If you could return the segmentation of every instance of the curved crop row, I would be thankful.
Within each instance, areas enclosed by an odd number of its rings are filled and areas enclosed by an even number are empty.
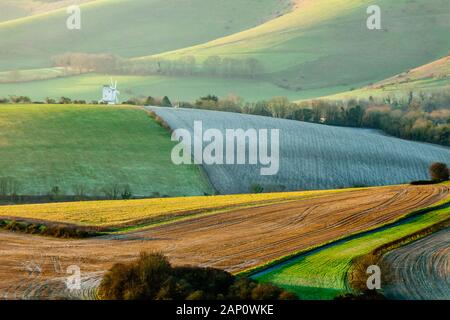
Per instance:
[[[450,157],[450,148],[392,138],[371,130],[325,126],[321,125],[288,120],[232,113],[189,109],[159,108],[148,108],[164,119],[172,129],[188,129],[193,136],[194,121],[202,121],[204,131],[210,128],[219,129],[225,136],[226,129],[279,129],[280,137],[279,172],[272,176],[260,176],[260,165],[204,165],[203,167],[214,187],[221,193],[245,193],[250,191],[253,185],[260,185],[265,191],[280,190],[302,190],[331,189],[356,186],[389,185],[427,179],[429,165],[434,162],[447,162]]]
[[[306,253],[279,266],[275,266],[266,271],[263,271],[253,276],[260,280],[270,282],[295,292],[304,298],[323,299],[330,299],[348,291],[347,274],[357,257],[368,254],[383,245],[397,240],[446,220],[450,219],[450,207],[441,205],[439,209],[432,209],[421,214],[413,216],[398,224],[345,241],[340,241],[325,248]]]

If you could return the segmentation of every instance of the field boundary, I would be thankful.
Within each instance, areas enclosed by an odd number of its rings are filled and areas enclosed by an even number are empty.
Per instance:
[[[381,260],[384,255],[389,252],[427,237],[434,233],[445,229],[450,226],[450,217],[433,225],[414,232],[408,235],[384,244],[378,247],[366,254],[358,256],[353,259],[345,277],[346,283],[349,291],[355,291],[361,293],[363,292],[366,285],[365,281],[361,281],[367,277],[365,271],[369,265],[376,265],[380,266],[382,264],[386,267],[389,267],[381,262]],[[382,273],[385,280],[389,278],[389,274]],[[450,201],[445,207],[450,207]],[[438,210],[439,208],[434,209]]]
[[[28,234],[45,236],[57,238],[72,239],[80,239],[96,237],[102,235],[96,228],[88,227],[84,227],[76,225],[64,223],[44,223],[35,221],[20,219],[0,219],[0,230],[4,230],[14,232],[18,232]]]
[[[174,132],[174,129],[167,123],[165,119],[158,115],[154,110],[150,109],[146,106],[141,106],[142,110],[143,110],[148,113],[149,116],[157,123],[171,134]],[[203,179],[208,186],[213,190],[215,195],[216,195],[220,194],[216,187],[212,184],[211,180],[208,174],[204,168],[203,165],[197,165],[201,179]]]
[[[270,269],[287,264],[303,255],[313,253],[339,244],[344,242],[363,237],[367,235],[387,229],[394,226],[403,224],[408,221],[418,216],[437,210],[446,208],[450,206],[450,196],[445,199],[440,201],[433,205],[415,210],[400,217],[386,224],[364,231],[355,233],[323,243],[322,244],[298,251],[286,256],[273,260],[262,265],[239,272],[237,275],[244,277],[253,277],[259,274],[268,272]]]
[[[249,208],[257,208],[292,202],[320,198],[330,195],[330,191],[324,191],[324,193],[311,196],[300,195],[292,198],[263,200],[240,204],[219,206],[208,209],[197,209],[178,212],[174,211],[158,217],[139,219],[114,225],[94,226],[96,225],[82,225],[74,223],[62,222],[40,219],[22,218],[18,216],[0,216],[0,225],[2,221],[16,221],[20,223],[47,225],[60,225],[72,228],[91,230],[103,235],[125,233],[136,230],[142,231],[146,229],[163,225],[210,215]],[[332,193],[337,193],[344,192],[346,189],[333,191]],[[353,189],[347,192],[357,191]]]

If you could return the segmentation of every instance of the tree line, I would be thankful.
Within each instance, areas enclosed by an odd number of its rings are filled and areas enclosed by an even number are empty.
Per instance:
[[[285,97],[276,97],[269,100],[264,100],[256,102],[245,102],[242,98],[235,96],[229,96],[221,99],[211,94],[197,99],[194,103],[184,102],[180,103],[181,107],[233,112],[310,122],[327,125],[377,129],[393,136],[405,139],[432,143],[450,146],[450,92],[436,92],[428,94],[420,93],[416,95],[411,92],[407,98],[386,97],[377,99],[373,98],[356,100],[316,100],[294,103]]]
[[[411,91],[407,97],[399,98],[389,96],[382,98],[377,98],[341,100],[313,100],[297,103],[291,102],[287,97],[275,97],[271,99],[254,102],[245,102],[243,98],[233,95],[222,98],[212,95],[203,96],[192,102],[179,101],[173,104],[167,95],[161,98],[148,96],[127,99],[123,104],[172,107],[172,106],[241,113],[302,121],[327,125],[376,129],[393,136],[405,139],[450,146],[450,91],[440,91],[426,94],[421,92],[415,94]],[[42,102],[34,102],[32,103],[85,104],[86,100],[72,100],[66,97],[62,97],[58,99],[47,98]],[[30,98],[25,96],[11,96],[7,98],[0,98],[0,103],[31,103]],[[91,104],[98,104],[98,101],[92,101]]]
[[[177,59],[152,58],[144,59],[125,59],[113,54],[66,53],[52,57],[53,66],[67,68],[71,70],[76,70],[80,73],[85,72],[112,73],[116,74],[137,75],[155,75],[178,76],[210,76],[228,78],[256,78],[264,73],[264,68],[262,63],[256,58],[239,58],[221,57],[216,55],[207,57],[204,61],[199,61],[193,56],[183,56]]]

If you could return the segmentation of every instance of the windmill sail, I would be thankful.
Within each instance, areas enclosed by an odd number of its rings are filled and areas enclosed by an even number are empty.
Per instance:
[[[103,95],[102,100],[99,101],[102,102],[110,104],[115,104],[119,103],[118,95],[120,95],[120,93],[117,89],[117,81],[113,81],[112,76],[110,79],[110,83],[109,87],[108,85],[103,86]]]

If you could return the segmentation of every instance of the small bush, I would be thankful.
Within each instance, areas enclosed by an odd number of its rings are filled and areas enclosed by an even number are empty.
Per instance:
[[[163,107],[172,107],[172,104],[170,100],[167,96],[164,96],[162,100],[160,105]]]
[[[252,300],[278,300],[279,297],[283,290],[271,284],[259,284],[252,290],[252,294],[251,296]]]
[[[22,103],[26,104],[31,103],[31,99],[29,97],[25,96],[10,96],[10,98],[9,100],[13,103],[17,104]]]
[[[99,292],[103,299],[114,300],[135,300],[149,298],[155,299],[160,292],[163,285],[168,286],[170,281],[171,267],[167,259],[162,254],[148,254],[142,253],[137,261],[132,264],[115,264],[104,277],[101,284]]]
[[[131,187],[128,185],[124,185],[123,188],[123,190],[121,194],[122,199],[126,200],[131,199],[133,195],[132,194]]]
[[[437,181],[445,181],[449,180],[449,169],[445,163],[434,163],[430,166],[429,170],[430,176],[432,180]]]
[[[251,189],[252,194],[253,193],[258,193],[256,194],[263,193],[264,191],[264,187],[262,185],[258,184],[253,184],[250,189]]]
[[[160,253],[141,253],[140,257],[134,262],[127,264],[116,264],[106,273],[99,288],[99,295],[102,299],[113,300],[131,300],[138,299],[161,300],[223,300],[227,299],[238,300],[257,300],[298,299],[295,295],[273,285],[269,284],[260,284],[253,280],[242,278],[237,278],[228,272],[212,268],[203,268],[187,266],[179,267],[172,267],[166,257]]]
[[[61,104],[71,104],[72,102],[72,100],[70,98],[66,97],[60,97],[58,103]]]

